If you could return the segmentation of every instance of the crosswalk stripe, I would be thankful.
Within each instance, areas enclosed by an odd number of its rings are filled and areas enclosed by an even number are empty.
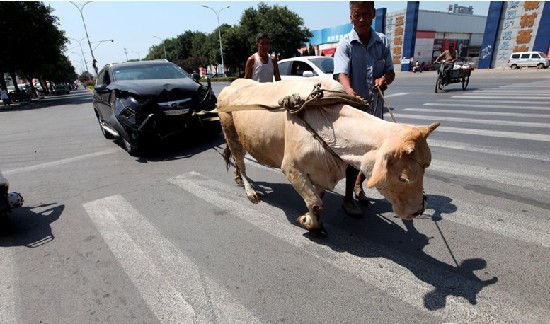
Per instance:
[[[430,165],[430,170],[434,170],[440,172],[447,173],[451,172],[458,175],[504,184],[510,186],[515,186],[523,188],[545,191],[548,191],[550,196],[550,179],[542,177],[539,175],[532,175],[505,170],[501,170],[493,168],[488,169],[486,166],[478,166],[467,164],[437,160],[437,162]]]
[[[476,146],[475,144],[450,141],[442,141],[428,138],[428,142],[431,147],[440,147],[448,149],[488,154],[518,158],[536,160],[547,162],[550,162],[550,152],[546,154],[529,153],[525,153],[517,151],[518,150],[510,151],[502,150],[491,147]],[[436,157],[434,157],[434,161],[437,161]]]
[[[509,126],[539,128],[545,128],[550,127],[550,123],[531,122],[513,121],[498,120],[492,119],[466,118],[454,117],[450,117],[435,115],[408,115],[403,118],[410,119],[418,119],[427,121],[434,120],[441,121],[460,122],[474,124],[494,125],[505,126]]]
[[[299,234],[302,230],[295,226],[289,225],[285,217],[270,217],[270,212],[260,211],[244,206],[242,201],[233,197],[221,197],[220,192],[225,196],[235,188],[207,178],[198,173],[182,174],[169,180],[187,193],[225,210],[275,237],[295,246],[325,262],[344,271],[351,273],[362,280],[368,285],[372,285],[428,314],[448,321],[467,322],[474,322],[490,318],[496,322],[520,322],[533,319],[541,321],[549,315],[547,310],[541,310],[516,300],[506,293],[498,291],[490,286],[484,287],[482,283],[472,280],[453,280],[454,274],[440,269],[430,270],[431,265],[396,251],[384,252],[380,255],[391,253],[393,260],[400,259],[399,264],[386,257],[374,258],[362,258],[349,253],[334,252],[330,247],[306,240]],[[473,286],[480,285],[476,305],[472,306],[463,298],[435,291],[434,286],[417,278],[414,273],[429,273],[431,282],[437,282],[438,287],[452,285],[456,291],[470,291]],[[337,228],[330,228],[331,240],[340,241],[335,243],[344,246],[362,246],[363,242],[349,242],[356,240]],[[436,295],[441,293],[445,296],[438,296],[447,300],[444,308],[427,312],[423,300],[428,295]],[[374,242],[369,242],[369,249],[377,250],[388,250],[388,248],[379,246]],[[499,305],[499,312],[495,312],[493,305]],[[414,268],[420,272],[410,271]],[[242,200],[246,200],[242,192]],[[400,264],[407,264],[406,268]]]
[[[507,97],[508,96],[497,95],[493,96],[487,95],[459,95],[457,96],[451,96],[451,98],[468,99],[503,99],[503,97]],[[509,97],[515,99],[515,100],[520,99],[538,100],[543,99],[550,99],[550,96],[543,96],[539,95],[535,96],[531,95],[527,96],[516,95],[510,94]]]
[[[418,108],[400,108],[400,110],[407,111],[415,112],[419,112],[434,113],[432,117],[444,113],[451,113],[464,115],[487,116],[513,117],[522,118],[549,118],[550,116],[547,114],[534,114],[522,112],[523,113],[505,112],[500,112],[490,111],[492,112],[482,111],[461,110],[453,109],[440,109]],[[406,115],[405,118],[407,118],[411,115]]]
[[[242,306],[229,302],[228,293],[222,290],[219,286],[199,272],[198,267],[175,246],[165,238],[127,201],[121,196],[112,196],[84,204],[84,208],[93,221],[107,244],[144,299],[161,323],[259,323],[259,321]]]
[[[437,132],[441,132],[461,134],[462,135],[466,134],[471,135],[477,135],[489,137],[502,138],[507,138],[523,140],[527,140],[549,142],[550,140],[550,135],[543,134],[539,134],[516,132],[508,132],[504,131],[488,130],[467,128],[463,128],[446,126],[442,126],[437,129]]]
[[[15,260],[13,253],[14,253],[12,248],[8,248],[0,247],[0,319],[0,323],[7,323],[5,324],[17,323],[17,314],[16,307],[17,295],[15,291],[17,287],[16,285]]]
[[[450,103],[443,102],[433,103],[424,103],[423,106],[451,106],[458,107],[481,108],[485,108],[492,109],[490,108],[501,109],[514,109],[516,110],[521,109],[522,111],[529,110],[550,110],[550,106],[533,106],[524,102],[519,102],[515,103],[508,101],[497,101],[493,100],[489,101],[493,104],[472,104],[472,102],[460,101],[454,100]],[[494,103],[503,103],[499,105],[495,105]],[[474,102],[479,102],[478,100]],[[482,102],[487,102],[486,100]]]

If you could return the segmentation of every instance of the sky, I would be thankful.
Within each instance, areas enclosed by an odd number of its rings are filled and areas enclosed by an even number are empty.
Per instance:
[[[250,7],[257,9],[258,1],[93,1],[86,4],[82,10],[92,48],[99,68],[108,63],[123,62],[129,59],[141,59],[146,56],[151,46],[159,45],[163,39],[174,38],[188,30],[210,33],[218,27],[217,17],[213,10],[217,11],[220,24],[238,25],[243,12]],[[68,1],[43,1],[54,9],[52,15],[59,18],[59,30],[64,30],[71,43],[67,45],[67,55],[78,73],[84,70],[92,71],[92,60],[81,15],[77,7]],[[349,23],[349,1],[263,1],[270,5],[285,6],[303,19],[305,27],[311,30],[327,28]],[[462,6],[473,6],[475,15],[487,15],[490,1],[420,1],[420,9],[446,12],[450,4],[458,4]],[[406,8],[406,1],[375,1],[376,8],[386,8],[388,13]],[[73,1],[81,7],[86,1]],[[88,66],[85,70],[82,51]],[[206,8],[201,5],[205,5],[213,9]]]

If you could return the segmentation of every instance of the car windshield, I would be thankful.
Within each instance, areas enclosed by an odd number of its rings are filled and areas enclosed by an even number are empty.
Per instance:
[[[548,57],[544,54],[546,53],[540,52],[537,53],[543,58],[547,58]]]
[[[140,65],[120,66],[114,68],[114,80],[143,80],[166,79],[174,79],[189,78],[189,75],[183,70],[177,66],[172,64],[154,64],[150,65]]]
[[[334,61],[332,57],[316,57],[309,60],[314,64],[320,69],[321,69],[323,73],[328,74],[332,74],[334,69]]]

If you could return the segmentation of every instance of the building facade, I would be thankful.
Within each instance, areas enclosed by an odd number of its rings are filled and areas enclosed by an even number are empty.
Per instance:
[[[550,2],[546,1],[492,1],[488,11],[488,18],[484,34],[482,48],[480,53],[479,68],[503,68],[508,66],[508,60],[513,52],[538,51],[550,56]]]
[[[390,41],[392,59],[397,69],[410,70],[411,57],[420,62],[430,63],[452,43],[459,52],[459,56],[479,59],[478,68],[498,68],[505,67],[512,52],[523,51],[539,51],[550,55],[549,43],[550,39],[550,1],[491,1],[487,16],[473,15],[473,8],[449,5],[449,12],[442,12],[419,10],[419,1],[408,1],[406,9],[387,13],[385,8],[377,8],[373,28],[378,32],[384,33]],[[309,45],[314,47],[317,55],[333,55],[339,40],[354,27],[349,23],[333,27],[311,31],[313,35],[309,40]]]

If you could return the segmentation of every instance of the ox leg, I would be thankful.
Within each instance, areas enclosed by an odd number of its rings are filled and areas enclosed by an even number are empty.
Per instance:
[[[235,183],[244,185],[246,196],[253,203],[257,204],[260,200],[259,196],[254,189],[251,183],[251,180],[247,177],[246,173],[246,169],[244,159],[246,152],[245,148],[243,147],[238,138],[238,136],[234,126],[231,122],[226,124],[222,124],[225,138],[234,160],[235,166]]]
[[[322,195],[324,194],[324,190],[317,190],[307,175],[293,167],[287,167],[283,166],[282,171],[287,177],[289,181],[304,200],[305,203],[309,211],[300,216],[296,220],[297,224],[310,232],[313,236],[322,237],[327,236],[320,218],[323,208]]]

